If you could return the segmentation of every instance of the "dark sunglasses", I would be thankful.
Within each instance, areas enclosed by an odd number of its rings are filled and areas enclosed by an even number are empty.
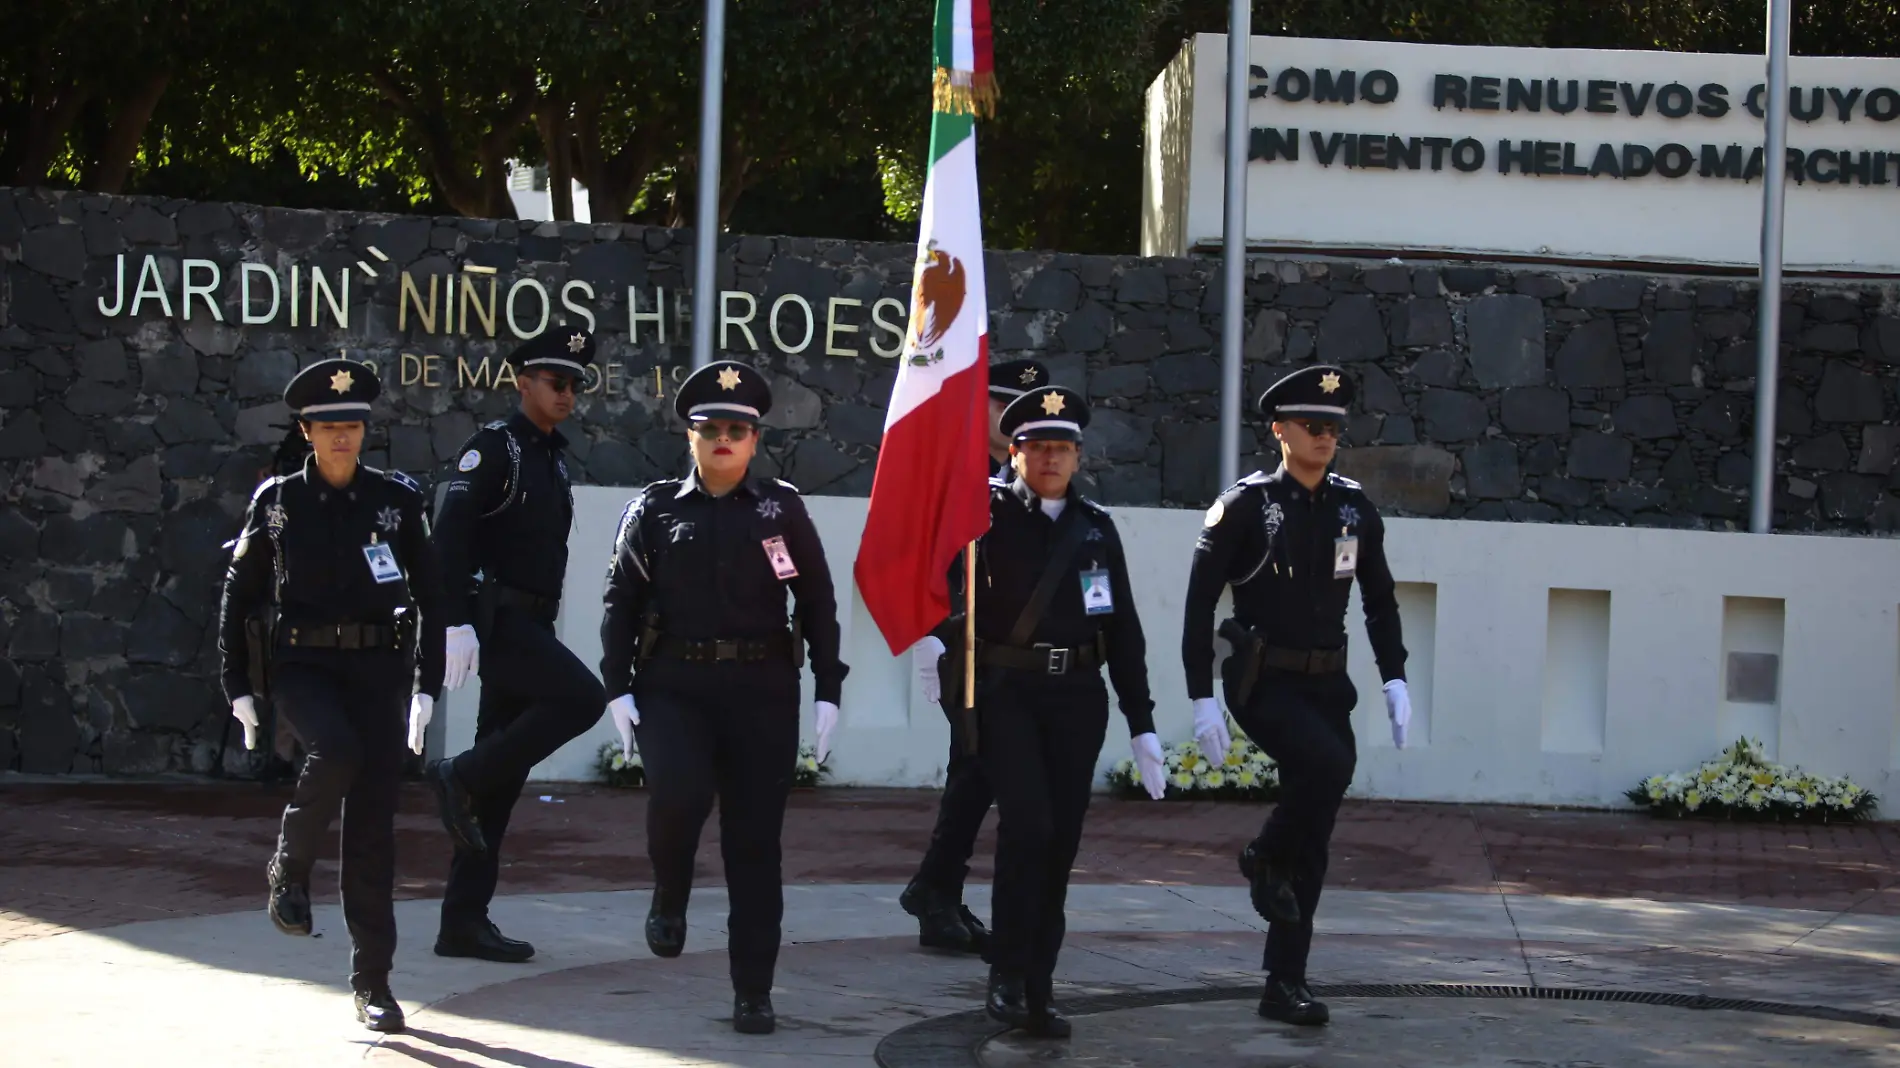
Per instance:
[[[753,434],[754,427],[743,423],[734,423],[723,426],[717,426],[708,422],[700,422],[693,425],[694,432],[703,440],[712,440],[724,436],[735,442],[745,440]]]
[[[576,380],[570,376],[549,374],[540,374],[533,377],[546,387],[557,393],[570,393],[575,391],[577,387]]]
[[[1329,437],[1338,438],[1342,432],[1339,424],[1331,421],[1297,419],[1292,421],[1308,434],[1317,437]]]

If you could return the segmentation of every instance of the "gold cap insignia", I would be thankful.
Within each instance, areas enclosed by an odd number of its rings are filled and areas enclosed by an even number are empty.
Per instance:
[[[574,333],[567,342],[567,347],[570,353],[580,353],[585,346],[586,342],[586,335],[581,333]]]
[[[1319,382],[1321,390],[1325,393],[1330,394],[1338,390],[1342,384],[1338,374],[1330,372],[1321,377]]]
[[[1045,414],[1053,415],[1060,414],[1063,410],[1066,401],[1060,393],[1049,393],[1044,396],[1041,403],[1042,408]]]
[[[1020,374],[1019,379],[1020,383],[1026,385],[1033,384],[1037,377],[1037,371],[1033,368],[1026,368]]]
[[[741,378],[740,374],[736,369],[728,367],[721,370],[718,375],[718,384],[724,390],[733,390],[740,384]]]
[[[330,383],[332,390],[339,394],[345,393],[353,386],[353,374],[347,370],[339,370],[331,376]]]

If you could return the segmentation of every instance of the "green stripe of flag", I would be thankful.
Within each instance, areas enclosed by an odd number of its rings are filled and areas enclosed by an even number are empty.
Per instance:
[[[954,67],[954,30],[955,0],[938,0],[937,4],[934,30],[933,59],[936,68],[948,70]]]
[[[930,150],[930,163],[932,167],[960,143],[974,135],[975,116],[968,114],[951,114],[939,111],[932,114]]]

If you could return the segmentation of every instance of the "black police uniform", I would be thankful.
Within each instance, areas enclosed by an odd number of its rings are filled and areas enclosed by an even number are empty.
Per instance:
[[[943,794],[929,844],[917,873],[900,896],[900,905],[919,920],[919,941],[923,946],[981,953],[987,950],[990,933],[961,900],[976,839],[995,798],[979,757],[966,745],[962,703],[951,687],[940,703],[950,725],[951,737]],[[1006,403],[1048,384],[1048,370],[1036,361],[1024,359],[995,364],[989,368],[989,395]],[[940,675],[962,670],[962,660],[946,655],[939,662]],[[991,458],[990,476],[993,480],[1008,473],[1007,463]],[[952,590],[961,605],[962,591],[953,584]]]
[[[799,633],[809,648],[817,700],[837,705],[848,668],[842,661],[835,595],[822,544],[796,489],[786,482],[750,476],[721,497],[709,494],[696,474],[650,484],[628,504],[620,521],[604,593],[601,672],[610,695],[633,695],[639,718],[636,731],[648,787],[647,836],[656,885],[646,931],[650,949],[661,957],[680,953],[699,837],[716,795],[719,801],[722,852],[730,901],[729,962],[739,1029],[763,1031],[773,1027],[770,1000],[783,916],[780,835],[799,745],[800,669]],[[676,392],[676,410],[686,420],[725,419],[754,424],[771,408],[770,388],[754,367],[722,360],[699,369]],[[788,629],[787,591],[796,599],[796,627]]]
[[[557,430],[543,432],[519,410],[509,418],[485,425],[466,443],[440,506],[436,538],[444,569],[444,626],[475,625],[479,642],[480,695],[474,746],[432,769],[448,822],[450,806],[466,806],[478,824],[481,849],[458,835],[442,906],[438,954],[506,961],[526,960],[534,951],[528,943],[501,937],[487,915],[498,882],[501,848],[514,807],[533,767],[596,723],[604,708],[605,693],[590,669],[557,638],[555,628],[568,560],[567,541],[575,510],[565,458],[566,438]],[[595,341],[587,332],[553,328],[519,347],[508,359],[517,374],[550,371],[568,375],[578,389],[595,355]]]
[[[227,572],[220,613],[223,689],[230,700],[252,695],[250,619],[272,618],[267,684],[276,709],[303,739],[306,754],[270,866],[271,916],[286,933],[310,934],[307,879],[341,807],[341,897],[353,946],[351,983],[362,1015],[368,1002],[378,1030],[401,1030],[401,1015],[387,989],[397,935],[393,905],[395,815],[410,693],[439,697],[444,664],[438,570],[421,489],[404,474],[360,466],[349,484],[337,489],[320,476],[313,454],[298,472],[264,481],[253,496]],[[296,376],[285,391],[285,403],[304,422],[364,421],[381,387],[372,368],[338,358],[313,365]]]
[[[978,541],[976,560],[977,711],[980,755],[998,807],[998,843],[993,891],[988,1010],[992,1017],[1040,1034],[1065,1035],[1069,1026],[1052,1005],[1052,975],[1064,934],[1066,892],[1107,728],[1108,695],[1099,670],[1106,664],[1131,736],[1154,732],[1143,637],[1117,529],[1106,510],[1070,488],[1059,515],[1052,519],[1038,495],[1020,478],[992,482],[989,529]],[[1089,411],[1078,393],[1053,385],[1020,396],[1004,413],[1002,427],[1018,443],[1038,438],[1078,441]],[[1039,618],[1023,623],[1046,576],[1051,585]],[[947,646],[960,647],[961,621],[948,621],[939,631]]]
[[[1358,695],[1346,672],[1345,615],[1355,574],[1360,583],[1368,634],[1383,680],[1403,679],[1405,656],[1394,582],[1383,550],[1383,521],[1357,482],[1331,472],[1310,492],[1283,465],[1271,473],[1254,472],[1218,497],[1197,540],[1186,599],[1182,652],[1190,698],[1211,698],[1215,607],[1224,586],[1231,585],[1240,646],[1221,666],[1227,704],[1240,728],[1278,764],[1282,788],[1278,803],[1240,860],[1258,908],[1271,922],[1262,966],[1269,972],[1268,999],[1261,1007],[1300,1022],[1324,1022],[1324,1011],[1305,988],[1306,966],[1336,813],[1356,769],[1356,744],[1349,717]],[[1276,420],[1311,419],[1341,424],[1355,393],[1350,379],[1337,367],[1313,366],[1289,375],[1261,396],[1260,409]],[[1339,567],[1339,553],[1352,548],[1356,538],[1356,567]],[[1249,648],[1258,659],[1250,672],[1244,659]],[[1251,693],[1238,692],[1252,674]]]

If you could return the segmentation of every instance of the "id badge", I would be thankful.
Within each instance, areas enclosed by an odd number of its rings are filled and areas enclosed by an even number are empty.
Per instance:
[[[1105,569],[1094,569],[1081,572],[1082,595],[1085,614],[1092,616],[1113,613],[1113,606],[1109,572]]]
[[[1356,573],[1356,564],[1358,552],[1358,540],[1356,536],[1338,537],[1335,542],[1334,578],[1352,578]]]
[[[777,578],[781,580],[787,580],[797,577],[798,573],[782,536],[774,536],[763,541],[762,545]]]
[[[376,583],[383,584],[398,581],[403,577],[389,544],[385,543],[373,543],[363,547],[363,552]]]

